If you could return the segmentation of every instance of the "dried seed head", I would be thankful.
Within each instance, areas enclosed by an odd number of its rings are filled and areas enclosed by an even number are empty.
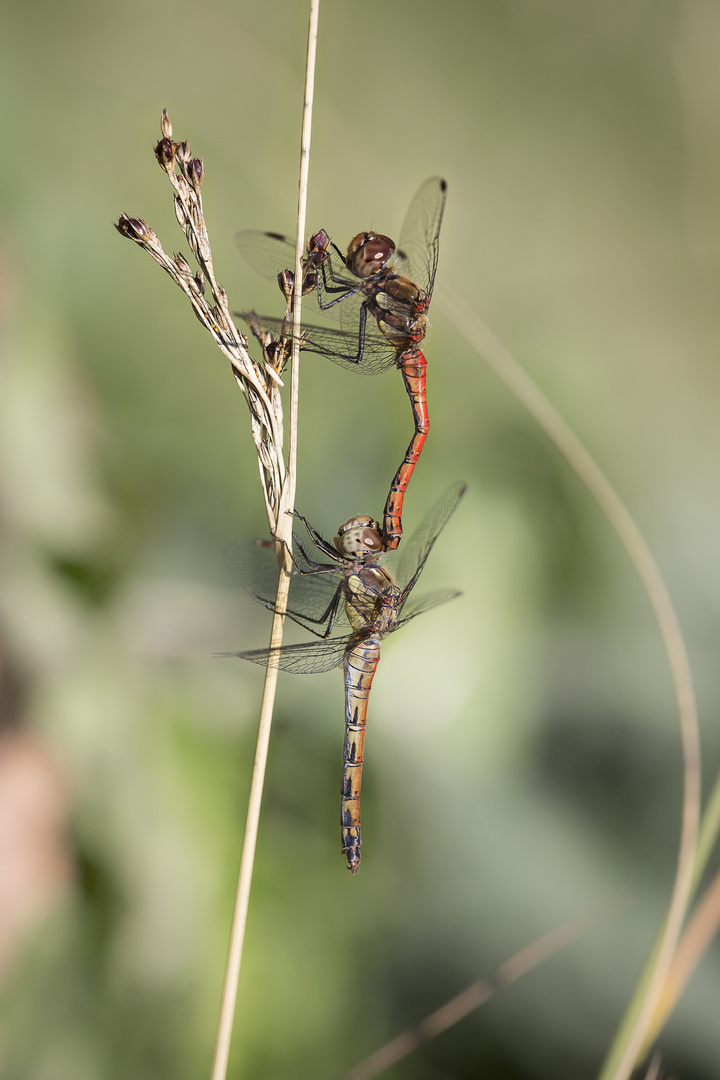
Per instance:
[[[155,154],[159,164],[165,171],[169,171],[173,169],[175,165],[175,156],[176,146],[170,138],[164,137],[155,145]]]
[[[161,119],[161,130],[163,138],[172,139],[172,125],[166,109],[163,109]]]
[[[189,142],[187,140],[175,144],[177,158],[181,163],[186,164],[191,158],[192,154]]]
[[[275,339],[270,339],[264,346],[264,350],[268,363],[275,364],[280,354],[280,345]]]
[[[151,241],[157,239],[153,230],[142,219],[132,218],[122,213],[117,223],[115,223],[115,228],[123,235],[139,243],[146,243]]]
[[[202,184],[204,176],[204,166],[202,160],[198,158],[193,158],[187,163],[186,170],[188,179],[196,190],[200,188]]]
[[[186,258],[180,253],[176,253],[174,257],[174,261],[180,275],[184,278],[189,281],[193,280],[193,272]]]
[[[286,299],[289,300],[294,290],[294,274],[291,270],[287,269],[280,272],[277,277],[278,284]]]

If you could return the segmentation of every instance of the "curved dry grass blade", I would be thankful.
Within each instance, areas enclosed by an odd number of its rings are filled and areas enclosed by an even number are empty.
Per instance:
[[[686,649],[676,614],[662,577],[651,553],[629,512],[597,465],[562,418],[526,373],[483,323],[459,297],[443,292],[440,304],[455,326],[530,412],[581,479],[608,519],[626,550],[645,588],[659,626],[672,674],[678,707],[683,760],[683,794],[681,835],[674,886],[667,913],[655,950],[640,980],[633,999],[598,1080],[627,1080],[644,1045],[669,972],[692,891],[700,812],[700,757],[698,724],[693,684]]]
[[[212,1080],[225,1080],[228,1062],[250,893],[278,671],[277,667],[269,666],[266,674],[255,758],[230,941],[211,1076]],[[293,297],[294,335],[291,366],[291,401],[289,421],[288,471],[280,495],[277,534],[286,543],[288,551],[292,542],[292,518],[288,512],[294,508],[297,469],[298,388],[299,376],[299,332],[301,313],[302,277],[300,266],[304,244],[313,94],[319,9],[319,0],[311,0],[310,5],[305,91],[302,128],[294,293]],[[271,649],[281,645],[290,576],[289,561],[286,557],[280,573],[270,644]]]
[[[660,1053],[655,1053],[649,1065],[648,1070],[644,1079],[645,1080],[658,1080],[660,1072],[662,1057]]]
[[[719,870],[698,903],[687,924],[675,954],[663,988],[662,993],[646,1038],[645,1051],[649,1050],[673,1009],[697,965],[720,928],[720,872]]]
[[[478,981],[422,1021],[416,1028],[408,1030],[342,1076],[340,1080],[369,1080],[406,1057],[424,1042],[436,1037],[486,1002],[495,992],[515,981],[549,958],[584,933],[615,912],[620,907],[620,900],[614,899],[603,903],[585,914],[558,926],[516,954],[497,968],[489,978]]]

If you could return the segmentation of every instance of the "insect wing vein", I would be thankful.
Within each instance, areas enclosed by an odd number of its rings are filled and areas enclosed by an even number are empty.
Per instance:
[[[457,507],[466,490],[466,484],[462,481],[450,486],[440,497],[423,519],[400,554],[397,577],[398,583],[403,590],[403,595],[407,596],[416,582],[432,548],[439,534]]]
[[[338,638],[319,642],[315,641],[283,646],[275,650],[263,649],[221,654],[244,659],[263,667],[275,665],[281,670],[296,674],[318,674],[332,670],[341,664],[349,643],[349,638]]]

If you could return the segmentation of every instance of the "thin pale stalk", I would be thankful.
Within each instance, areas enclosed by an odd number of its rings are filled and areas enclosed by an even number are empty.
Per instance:
[[[264,783],[278,672],[278,667],[268,666],[266,673],[255,756],[235,903],[212,1071],[212,1080],[223,1080],[226,1076],[241,964]],[[270,648],[278,647],[282,644],[284,616],[278,613],[274,616],[271,633]],[[286,606],[289,576],[282,573],[279,580],[277,602]]]
[[[278,668],[270,665],[266,673],[242,854],[212,1072],[212,1080],[225,1080],[239,980],[264,782],[278,673]],[[304,245],[313,95],[319,10],[319,0],[311,0],[302,127],[295,268],[294,311],[294,335],[291,366],[291,399],[289,415],[288,467],[281,495],[277,534],[289,547],[292,541],[292,520],[289,513],[294,507],[297,470],[298,389],[299,377],[299,334],[301,314],[302,257]],[[270,648],[278,648],[282,642],[283,627],[289,587],[289,560],[285,559],[281,565],[276,598],[276,609],[271,632]]]
[[[658,1080],[662,1061],[662,1057],[660,1053],[656,1053],[650,1062],[644,1080]]]
[[[524,405],[560,451],[601,508],[624,546],[644,586],[659,626],[672,674],[678,707],[683,763],[683,797],[680,841],[674,886],[665,921],[652,954],[598,1080],[627,1080],[641,1052],[660,999],[678,942],[692,890],[700,814],[700,757],[698,724],[693,685],[686,649],[675,611],[658,567],[635,522],[607,479],[571,430],[540,390],[490,331],[457,296],[444,293],[442,305],[455,326]]]

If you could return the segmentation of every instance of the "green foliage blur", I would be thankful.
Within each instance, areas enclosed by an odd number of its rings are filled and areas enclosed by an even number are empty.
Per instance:
[[[708,783],[718,766],[720,272],[720,9],[694,0],[658,5],[643,0],[458,2],[336,0],[321,10],[308,224],[343,242],[367,226],[395,236],[410,198],[426,175],[445,175],[449,191],[428,349],[431,432],[405,505],[409,530],[450,481],[468,480],[468,496],[429,559],[424,585],[462,587],[463,598],[415,622],[387,646],[372,692],[363,796],[363,868],[352,880],[339,850],[342,676],[281,677],[230,1076],[266,1080],[333,1078],[554,926],[621,890],[629,899],[620,912],[386,1075],[417,1080],[592,1078],[612,1037],[669,897],[679,834],[680,756],[670,676],[646,598],[614,534],[564,461],[442,313],[442,290],[455,290],[521,360],[607,472],[656,553],[681,617],[697,682]],[[277,292],[241,261],[233,235],[242,228],[293,230],[307,14],[300,2],[8,3],[0,10],[0,335],[0,1076],[5,1080],[186,1080],[209,1074],[262,684],[262,671],[212,654],[264,645],[270,620],[224,573],[222,545],[266,530],[247,409],[223,360],[168,277],[111,226],[122,211],[148,220],[171,252],[182,246],[168,184],[153,157],[162,106],[205,165],[204,199],[218,275],[236,307],[281,313]],[[412,430],[401,378],[359,379],[309,355],[302,368],[298,507],[327,535],[353,513],[378,513]],[[716,1078],[720,1069],[720,958],[708,955],[664,1035],[665,1067],[682,1080]]]

